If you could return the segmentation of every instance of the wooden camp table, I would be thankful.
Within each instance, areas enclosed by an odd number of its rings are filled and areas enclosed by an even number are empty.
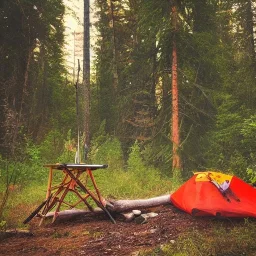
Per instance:
[[[84,203],[89,210],[93,212],[93,208],[88,201],[88,199],[92,199],[96,204],[99,207],[103,210],[113,223],[115,223],[115,221],[105,206],[104,201],[96,184],[95,179],[93,175],[93,171],[98,169],[107,168],[107,165],[99,165],[77,164],[47,164],[43,166],[49,168],[49,173],[47,191],[46,196],[46,200],[44,201],[44,205],[39,215],[41,217],[40,226],[47,215],[46,214],[54,208],[54,213],[52,222],[54,222],[58,216],[61,206],[68,206],[70,210],[75,207],[80,203]],[[58,185],[53,186],[53,179],[54,171],[62,171],[64,175],[61,181]],[[71,192],[76,195],[77,201],[70,202],[70,200],[68,200],[68,196]],[[82,177],[82,174],[86,174]]]

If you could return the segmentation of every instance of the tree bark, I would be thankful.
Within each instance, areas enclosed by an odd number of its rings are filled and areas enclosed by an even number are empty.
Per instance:
[[[177,9],[175,5],[172,8],[173,21],[174,33],[173,40],[172,61],[172,124],[171,128],[172,132],[172,138],[171,138],[173,145],[173,158],[172,167],[174,174],[180,171],[181,167],[181,163],[180,159],[179,152],[178,153],[180,143],[179,130],[179,116],[178,95],[178,83],[177,62],[177,52],[176,43],[177,21]]]
[[[165,195],[161,196],[148,199],[127,200],[108,201],[107,204],[107,209],[113,212],[118,212],[118,213],[127,211],[135,209],[148,208],[163,205],[169,204],[171,203],[170,199],[170,195]]]
[[[119,79],[118,78],[117,62],[117,58],[116,41],[116,32],[114,16],[114,5],[112,0],[109,0],[109,9],[110,23],[110,27],[112,30],[112,37],[113,51],[112,49],[113,57],[113,61],[112,63],[113,67],[112,69],[113,73],[113,85],[114,93],[116,94],[118,86]]]
[[[33,53],[35,46],[33,43],[28,49],[28,53],[25,71],[24,76],[24,80],[23,87],[21,95],[21,100],[19,112],[17,117],[16,122],[12,136],[11,151],[12,155],[16,154],[15,153],[15,149],[17,145],[17,139],[19,131],[20,126],[21,127],[23,116],[25,102],[26,98],[28,95],[28,91],[29,75],[30,67],[33,55]]]
[[[164,195],[152,198],[147,199],[129,200],[113,200],[107,201],[106,206],[107,209],[113,213],[122,213],[130,211],[136,209],[145,209],[163,205],[171,204],[170,195],[168,194],[169,195]],[[58,212],[58,217],[63,218],[72,218],[78,216],[89,214],[105,214],[103,210],[99,208],[95,208],[93,212],[86,210],[72,209]],[[49,218],[54,216],[54,212],[50,212],[44,217]]]
[[[254,29],[254,19],[253,15],[252,4],[251,0],[248,0],[247,4],[246,2],[246,22],[245,27],[247,36],[248,50],[250,57],[252,61],[253,65],[255,65],[255,54]],[[254,68],[255,70],[255,67]]]
[[[95,208],[93,212],[92,212],[88,210],[74,209],[66,210],[58,212],[58,217],[62,218],[66,218],[79,216],[89,214],[105,214],[103,210],[101,208],[97,207],[98,208]],[[54,212],[49,212],[46,214],[46,218],[49,218],[54,216]]]

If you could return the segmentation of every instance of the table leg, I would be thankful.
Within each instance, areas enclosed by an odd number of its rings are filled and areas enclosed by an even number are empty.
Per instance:
[[[108,216],[115,225],[116,222],[115,221],[108,210],[106,208],[101,202],[102,201],[98,201],[96,197],[82,184],[80,180],[76,178],[72,172],[67,168],[65,168],[66,173],[68,173],[71,178],[76,181],[77,185],[79,185],[81,189],[85,192],[90,195],[95,202]]]
[[[48,183],[46,197],[46,199],[48,199],[51,193],[52,180],[53,172],[53,168],[51,167],[49,172]]]
[[[96,184],[96,182],[93,175],[91,170],[89,169],[87,169],[87,171],[91,179],[96,192],[101,203],[105,206],[100,193]]]

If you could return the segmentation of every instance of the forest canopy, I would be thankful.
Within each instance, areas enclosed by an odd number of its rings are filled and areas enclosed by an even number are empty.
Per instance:
[[[181,170],[183,178],[190,177],[192,170],[219,169],[225,172],[232,172],[240,177],[248,180],[256,170],[256,102],[255,23],[256,7],[254,1],[246,0],[219,1],[197,0],[178,1],[173,0],[95,0],[97,21],[91,25],[97,27],[98,35],[96,44],[92,46],[96,54],[96,59],[92,66],[96,74],[91,77],[90,92],[90,149],[88,161],[104,161],[116,168],[126,168],[130,160],[129,155],[135,152],[140,157],[132,159],[138,166],[145,165],[159,169],[162,175],[172,176],[172,142],[171,138],[172,100],[172,53],[175,39],[177,50],[177,73],[179,96],[179,126],[180,142],[178,153],[181,159]],[[0,153],[2,161],[32,164],[73,160],[77,135],[75,89],[66,69],[64,59],[64,45],[65,41],[63,17],[65,13],[65,6],[61,0],[2,0],[0,6],[0,57],[0,93],[1,97],[0,120]],[[177,7],[177,16],[174,21],[172,6]],[[80,94],[81,107],[85,96]],[[85,118],[80,110],[80,120]],[[83,132],[82,121],[78,123]]]

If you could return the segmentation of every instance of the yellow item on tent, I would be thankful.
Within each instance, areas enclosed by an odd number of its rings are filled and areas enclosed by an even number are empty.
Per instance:
[[[197,175],[195,180],[196,182],[207,181],[214,181],[218,183],[219,184],[221,184],[226,181],[229,181],[229,184],[231,181],[233,176],[217,172],[214,172],[209,171],[205,172],[196,172],[193,174]]]

